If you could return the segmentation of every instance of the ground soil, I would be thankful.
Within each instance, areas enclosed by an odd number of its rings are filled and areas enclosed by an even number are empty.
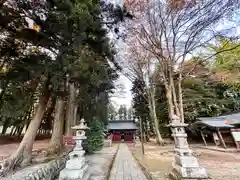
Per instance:
[[[5,158],[9,156],[13,153],[14,153],[20,143],[21,142],[16,142],[18,143],[13,143],[1,144],[0,147],[0,162]],[[39,150],[47,148],[48,144],[49,144],[49,140],[48,139],[46,140],[39,140],[35,141],[33,147],[33,151],[39,151]]]
[[[206,168],[211,178],[215,180],[239,180],[240,174],[240,153],[235,153],[215,151],[206,149],[193,148],[194,154],[199,158],[199,162],[202,166]],[[141,147],[140,143],[137,143],[135,147],[130,148],[132,151],[148,169],[148,170],[156,180],[162,180],[166,179],[167,175],[171,170],[171,165],[173,161],[174,149],[173,145],[158,146],[152,142],[144,145],[145,149],[145,154],[146,155],[142,156]]]

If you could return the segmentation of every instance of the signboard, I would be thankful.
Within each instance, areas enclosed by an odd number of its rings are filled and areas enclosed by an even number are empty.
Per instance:
[[[235,141],[240,141],[240,129],[231,129],[231,132],[233,137]]]

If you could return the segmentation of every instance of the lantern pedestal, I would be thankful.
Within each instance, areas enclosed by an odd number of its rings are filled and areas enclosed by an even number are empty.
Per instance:
[[[82,147],[82,143],[86,138],[85,134],[85,130],[89,128],[88,127],[84,125],[84,120],[81,120],[81,124],[72,128],[73,129],[78,130],[76,131],[76,135],[74,138],[76,142],[76,146],[74,147],[73,151],[69,153],[69,155],[70,159],[66,162],[66,166],[60,173],[59,180],[87,180],[90,174],[88,172],[88,165],[86,164],[85,155],[84,157],[85,152]]]
[[[171,178],[178,180],[188,179],[189,180],[195,180],[210,179],[205,169],[199,165],[198,159],[192,155],[192,151],[189,147],[187,140],[187,135],[185,132],[185,128],[188,124],[181,123],[180,120],[176,119],[172,121],[172,123],[168,126],[171,127],[172,133],[172,135],[175,141],[175,147],[174,151],[175,151],[174,161],[172,165],[172,171],[170,174]]]

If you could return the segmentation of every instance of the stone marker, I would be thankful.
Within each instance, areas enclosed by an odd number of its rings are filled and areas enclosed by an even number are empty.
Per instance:
[[[178,180],[187,179],[197,180],[202,179],[209,179],[208,175],[205,169],[205,168],[199,166],[198,159],[192,155],[192,151],[189,147],[187,140],[187,135],[185,132],[185,127],[189,125],[180,122],[179,118],[175,115],[173,118],[172,122],[167,126],[171,127],[172,133],[175,143],[175,154],[174,158],[175,160],[172,165],[173,167],[172,171],[169,175],[174,179]]]
[[[76,135],[74,138],[76,142],[76,146],[74,147],[73,151],[69,153],[70,159],[66,162],[66,166],[60,173],[59,180],[83,180],[88,179],[89,173],[86,171],[89,169],[84,156],[85,152],[83,149],[82,144],[82,142],[85,138],[86,140],[85,132],[88,128],[89,129],[84,123],[85,123],[84,119],[81,119],[80,124],[73,127],[71,128],[75,130],[76,130]]]

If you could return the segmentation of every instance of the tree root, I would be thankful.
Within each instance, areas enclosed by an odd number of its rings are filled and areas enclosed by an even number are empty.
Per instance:
[[[161,146],[164,146],[165,145],[165,141],[163,139],[159,141],[158,139],[156,142],[157,144]]]
[[[17,168],[20,167],[19,162],[21,161],[21,157],[20,156],[17,160],[17,157],[13,156],[8,158],[3,162],[3,164],[1,169],[1,173],[0,176],[4,176],[13,171]]]
[[[31,156],[27,155],[29,156],[24,157],[23,152],[24,151],[20,151],[18,152],[17,152],[8,158],[4,161],[0,171],[0,177],[3,176],[5,176],[10,173],[19,168],[22,168],[28,166],[31,162]]]
[[[62,150],[62,147],[58,145],[54,146],[50,146],[46,149],[45,150],[44,155],[47,156],[57,155],[61,154]]]

